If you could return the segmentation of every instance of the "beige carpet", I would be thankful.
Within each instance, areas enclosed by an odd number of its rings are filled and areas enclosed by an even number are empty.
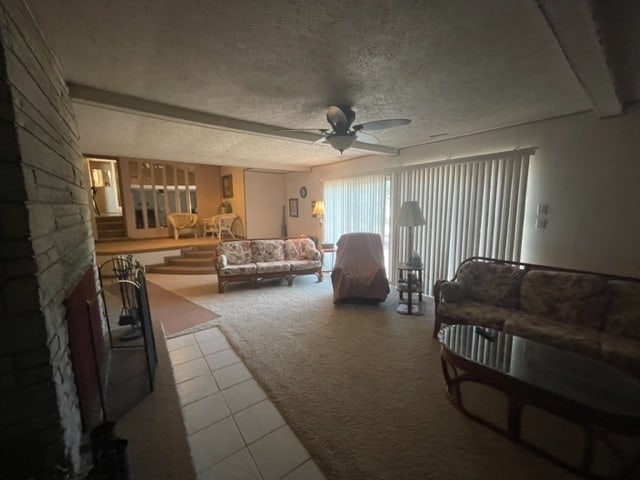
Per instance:
[[[499,478],[537,479],[567,479],[576,477],[498,434],[470,420],[455,409],[446,398],[439,360],[439,343],[431,338],[432,314],[411,317],[395,314],[396,296],[393,292],[381,306],[351,305],[334,307],[329,278],[319,285],[312,277],[297,278],[291,288],[276,282],[255,289],[245,286],[229,287],[226,294],[218,294],[214,276],[175,276],[150,274],[148,279],[222,315],[216,321],[329,479],[476,479]],[[504,405],[490,397],[481,397],[480,404],[494,415],[503,413]]]

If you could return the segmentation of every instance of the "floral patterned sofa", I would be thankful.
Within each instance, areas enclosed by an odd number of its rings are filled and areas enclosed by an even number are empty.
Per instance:
[[[223,294],[227,284],[235,282],[252,282],[256,287],[258,281],[263,279],[284,278],[291,287],[295,276],[314,274],[318,277],[318,281],[322,282],[322,253],[317,249],[313,240],[308,237],[295,237],[297,238],[278,239],[229,240],[221,242],[217,247],[217,253],[215,264],[218,275],[218,292]]]
[[[435,312],[434,338],[443,324],[470,323],[503,330],[505,332],[591,356],[622,369],[640,379],[640,279],[477,257],[471,257],[460,264],[453,280],[439,280],[434,284]]]

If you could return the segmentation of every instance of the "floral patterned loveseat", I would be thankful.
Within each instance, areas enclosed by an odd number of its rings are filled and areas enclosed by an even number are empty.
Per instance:
[[[461,262],[453,280],[439,280],[434,284],[435,312],[434,338],[442,324],[469,323],[499,329],[509,333],[590,356],[620,368],[640,379],[640,279],[476,257]]]
[[[231,240],[221,242],[217,247],[217,253],[215,264],[218,276],[218,292],[223,294],[227,284],[235,282],[252,282],[256,287],[259,280],[266,279],[281,278],[287,280],[289,287],[296,276],[314,274],[318,277],[318,281],[322,282],[322,253],[317,249],[313,240],[309,236],[284,239],[275,239]]]

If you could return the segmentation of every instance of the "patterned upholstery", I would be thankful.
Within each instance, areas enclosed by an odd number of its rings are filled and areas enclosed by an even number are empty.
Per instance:
[[[531,271],[524,278],[520,293],[520,306],[525,311],[546,318],[569,324],[587,326],[593,328],[602,328],[605,318],[605,313],[609,298],[606,289],[606,279],[597,275],[551,271]]]
[[[251,242],[252,261],[256,262],[277,262],[285,260],[284,253],[284,241],[275,239],[277,240],[256,240]]]
[[[606,316],[605,325],[605,331],[610,333],[640,340],[640,284],[632,282],[617,280],[612,280],[608,282],[608,288],[611,295],[611,302]]]
[[[517,267],[495,263],[483,262],[470,262],[461,266],[458,275],[460,282],[462,282],[473,300],[480,302],[493,304],[506,307],[516,308],[518,304],[518,297],[521,280],[525,272]]]
[[[216,268],[218,273],[218,292],[223,293],[227,284],[234,282],[251,282],[255,285],[259,280],[271,278],[283,278],[291,285],[296,275],[316,274],[318,281],[322,281],[322,253],[316,249],[313,241],[306,236],[293,239],[264,239],[224,241],[218,245],[217,250]]]
[[[252,254],[251,241],[247,240],[237,240],[239,241],[223,242],[218,245],[217,250],[218,255],[224,255],[226,258],[227,265],[240,265],[252,263]]]
[[[469,319],[473,319],[470,323],[493,328],[500,329],[509,316],[513,314],[514,310],[503,307],[467,300],[459,303],[447,302],[443,302],[440,306],[440,313],[449,319],[454,320],[458,323],[467,323]]]
[[[549,267],[514,263],[510,265],[489,259],[472,259],[462,263],[454,279],[450,281],[438,280],[435,290],[436,309],[435,336],[441,324],[470,323],[504,330],[505,332],[580,353],[606,362],[640,378],[640,281],[626,280],[603,274],[555,270]]]
[[[307,237],[301,237],[299,238],[295,238],[287,239],[284,243],[284,253],[287,260],[321,260],[321,252],[316,247],[313,241]]]
[[[582,326],[568,324],[521,312],[521,313],[510,316],[506,321],[503,328],[505,332],[561,348],[566,348],[570,345],[570,350],[593,357],[600,357],[600,331],[596,329]]]

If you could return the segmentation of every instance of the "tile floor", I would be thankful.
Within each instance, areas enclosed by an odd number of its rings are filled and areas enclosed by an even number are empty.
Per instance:
[[[217,326],[200,332],[167,340],[193,461],[199,480],[318,480],[325,478],[302,444],[233,350]]]

